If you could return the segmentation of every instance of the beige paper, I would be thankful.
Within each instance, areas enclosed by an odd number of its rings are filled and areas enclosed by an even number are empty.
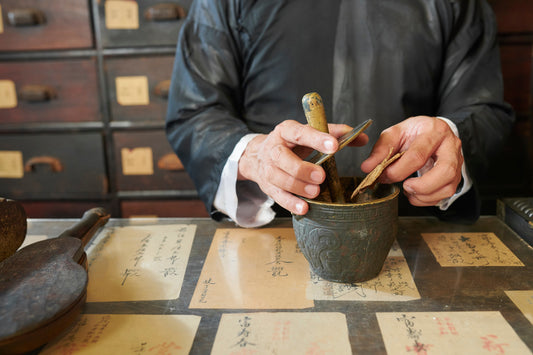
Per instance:
[[[389,313],[376,313],[379,325],[388,354],[430,354],[434,355],[447,354],[531,354],[531,352],[499,312],[393,312]]]
[[[438,262],[442,267],[475,266],[525,266],[500,240],[494,233],[422,233],[423,238],[430,248]]]
[[[105,3],[105,24],[107,29],[117,30],[139,29],[139,22],[138,5],[136,1],[112,0],[114,1],[107,0]]]
[[[17,178],[19,179],[24,177],[24,173],[23,158],[21,151],[0,151],[0,178]]]
[[[220,229],[216,231],[190,304],[190,308],[266,309],[293,309],[313,307],[315,302],[306,298],[305,292],[307,283],[309,279],[309,265],[298,248],[292,228],[266,228],[262,229]]]
[[[255,313],[223,314],[221,318],[211,354],[211,355],[264,354],[303,354],[330,354],[335,355],[352,354],[345,315],[340,313],[322,313],[316,312],[308,313],[285,312],[287,313]]]
[[[179,296],[197,225],[179,225],[131,226],[104,229],[87,249],[89,278],[87,297],[87,302],[129,301],[175,299]]]
[[[17,99],[17,95],[15,83],[11,80],[0,80],[0,109],[4,109],[15,108],[18,104]]]
[[[1,6],[1,4],[0,7],[0,34],[4,32],[3,19],[2,11]]]
[[[138,147],[132,149],[126,148],[122,148],[121,151],[122,173],[125,175],[154,175],[153,160],[153,153],[151,147]]]
[[[148,78],[145,76],[124,76],[115,78],[117,102],[121,105],[126,106],[148,105],[150,103],[149,96],[149,89]]]
[[[533,326],[533,290],[518,290],[516,291],[505,291],[506,294],[520,310]]]
[[[307,290],[307,297],[314,300],[359,301],[408,301],[420,299],[420,295],[399,245],[395,242],[388,255],[382,270],[376,278],[364,282],[353,284],[329,282],[312,273],[310,281]]]
[[[192,346],[194,338],[198,328],[201,317],[190,315],[141,315],[97,314],[84,314],[69,332],[46,346],[40,354],[84,354],[107,355],[132,354],[188,354]]]
[[[24,240],[18,250],[19,250],[27,246],[35,243],[40,241],[48,239],[48,236],[46,235],[26,235]]]

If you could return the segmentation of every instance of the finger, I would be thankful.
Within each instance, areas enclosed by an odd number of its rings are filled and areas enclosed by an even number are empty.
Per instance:
[[[404,188],[404,194],[408,199],[411,204],[415,206],[435,206],[444,199],[453,196],[456,190],[456,184],[449,184],[436,191],[435,193],[429,194],[425,194],[411,193]]]
[[[282,207],[294,214],[301,215],[305,215],[308,210],[308,205],[305,201],[290,193],[275,186],[271,185],[266,188],[262,190],[273,199],[277,203]]]
[[[278,135],[287,143],[309,147],[324,153],[329,154],[336,152],[338,145],[337,139],[328,133],[321,132],[307,125],[302,125],[301,123],[291,120],[286,120],[275,127],[274,133]],[[287,145],[291,148],[294,146]]]
[[[353,129],[352,127],[345,124],[328,124],[329,134],[337,138],[338,139],[344,135],[351,132]],[[350,141],[349,146],[363,146],[367,144],[369,140],[368,135],[364,133],[360,133],[360,135],[351,142]]]
[[[370,172],[380,163],[388,156],[391,146],[393,149],[393,154],[399,153],[400,143],[400,131],[394,126],[383,131],[378,140],[374,146],[369,156],[361,165],[361,170],[366,173]]]
[[[384,181],[393,182],[403,181],[417,171],[423,168],[428,160],[430,159],[440,143],[435,138],[428,135],[418,136],[411,144],[411,146],[407,149],[399,160],[384,171],[382,178]]]
[[[320,192],[320,185],[316,184],[308,183],[298,179],[286,173],[279,169],[270,169],[265,176],[265,186],[274,186],[276,189],[280,189],[291,193],[300,196],[308,198],[315,198]]]
[[[456,139],[446,139],[439,147],[434,155],[435,161],[434,165],[420,177],[409,179],[404,182],[404,188],[410,193],[414,193],[422,195],[427,195],[434,194],[439,190],[444,199],[454,194],[462,176],[461,169],[464,161],[461,152],[460,140]]]
[[[330,134],[335,137],[338,138],[345,134],[349,132],[353,129],[351,126],[344,124],[339,124],[329,123],[328,126],[329,134]]]
[[[301,160],[299,156],[294,151],[283,145],[279,144],[279,145],[274,146],[270,152],[270,156],[272,163],[284,172],[290,177],[304,182],[310,184],[321,184],[325,179],[325,173],[323,168],[314,164]]]

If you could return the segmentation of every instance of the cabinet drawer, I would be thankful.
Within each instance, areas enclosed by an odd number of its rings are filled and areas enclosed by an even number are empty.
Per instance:
[[[3,62],[0,66],[0,114],[1,118],[0,123],[55,122],[76,122],[100,120],[100,108],[98,98],[96,62],[92,59],[79,59],[75,60],[39,61]]]
[[[500,33],[516,33],[533,32],[533,1],[529,0],[488,0],[495,13],[497,19],[498,29]]]
[[[115,58],[107,60],[105,65],[107,76],[112,115],[112,120],[121,121],[164,121],[166,113],[169,82],[171,77],[173,64],[173,56],[160,56],[156,57],[123,58],[121,59]]]
[[[100,198],[106,195],[108,186],[105,169],[103,143],[102,136],[97,133],[73,133],[69,134],[48,134],[6,135],[0,136],[0,196],[13,199],[23,199]]]
[[[115,132],[113,136],[115,148],[115,157],[117,172],[117,179],[118,189],[122,191],[151,190],[174,190],[189,191],[195,195],[195,188],[193,183],[178,158],[173,152],[163,130],[158,131],[128,132]]]
[[[171,217],[209,217],[204,205],[200,200],[129,200],[121,202],[122,217],[126,218],[137,217],[158,217],[162,218]]]
[[[532,109],[532,88],[531,84],[532,76],[531,76],[533,48],[533,42],[529,43],[501,43],[500,46],[502,69],[502,73],[504,82],[504,89],[505,100],[511,104],[517,113],[517,115],[526,115],[530,113]]]
[[[89,48],[93,46],[92,30],[90,21],[89,0],[56,0],[52,1],[32,0],[4,0],[0,3],[3,29],[0,33],[0,49],[7,51],[32,50],[69,49]]]
[[[74,218],[78,219],[81,218],[85,211],[97,207],[102,207],[106,209],[106,211],[111,212],[111,207],[109,202],[105,201],[97,201],[93,202],[81,201],[20,201],[24,208],[28,218]]]
[[[129,1],[110,1],[100,0],[99,5],[100,28],[103,46],[107,48],[116,47],[130,47],[147,46],[176,45],[179,32],[192,0],[166,1],[145,0]]]

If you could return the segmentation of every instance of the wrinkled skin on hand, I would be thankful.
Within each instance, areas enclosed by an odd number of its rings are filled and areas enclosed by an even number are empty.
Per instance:
[[[403,181],[404,193],[413,206],[431,206],[435,205],[445,198],[452,196],[455,192],[462,178],[461,169],[464,160],[461,149],[461,141],[452,131],[446,122],[435,117],[417,116],[405,120],[383,131],[375,145],[369,157],[360,165],[363,172],[368,173],[386,157],[392,146],[394,153],[404,152],[403,156],[384,170],[379,180],[383,183],[391,183]],[[410,175],[421,169],[422,176],[409,178]]]
[[[322,132],[292,120],[287,120],[277,125],[274,130],[267,135],[260,135],[250,141],[239,161],[238,180],[251,180],[257,183],[263,192],[269,196],[281,206],[293,213],[302,215],[308,212],[308,204],[297,196],[314,199],[320,192],[320,185],[326,178],[325,172],[322,167],[302,160],[314,149],[327,154],[334,153],[338,148],[337,138],[350,131],[351,127],[341,124],[328,124],[329,134]],[[360,146],[368,142],[367,134],[362,134],[349,145]]]

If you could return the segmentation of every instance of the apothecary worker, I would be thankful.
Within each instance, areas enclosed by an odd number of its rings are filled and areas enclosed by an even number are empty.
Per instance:
[[[394,152],[405,151],[401,158],[385,170],[382,182],[399,182],[409,205],[427,210],[443,219],[469,222],[479,218],[480,202],[476,187],[493,155],[500,150],[514,123],[514,113],[504,99],[494,14],[486,0],[195,0],[179,36],[170,92],[166,126],[168,139],[195,183],[200,197],[213,218],[227,215],[243,228],[268,224],[275,216],[273,203],[292,213],[305,214],[309,206],[297,196],[315,198],[325,177],[324,169],[301,160],[313,149],[328,153],[337,150],[336,138],[370,117],[375,123],[355,143],[361,147],[345,148],[336,155],[337,167],[341,176],[362,175],[372,170],[394,147]],[[330,135],[316,131],[306,125],[300,99],[308,92],[318,92],[325,102]]]

